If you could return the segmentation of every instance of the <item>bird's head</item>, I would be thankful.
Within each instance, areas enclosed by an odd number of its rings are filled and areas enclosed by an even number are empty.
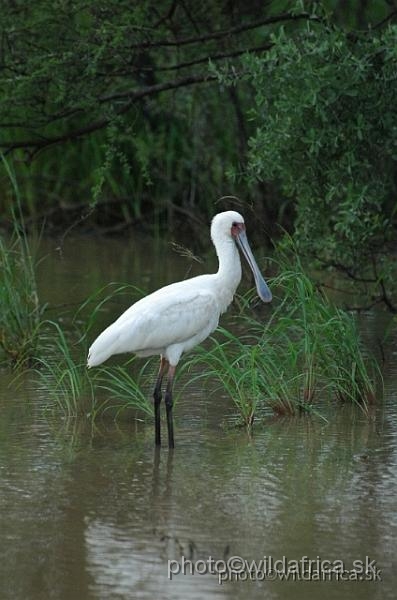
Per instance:
[[[211,237],[215,244],[216,240],[233,241],[240,230],[245,230],[244,218],[237,211],[225,211],[214,216],[211,226]]]
[[[214,216],[211,226],[211,237],[216,247],[218,243],[231,242],[235,242],[245,257],[254,275],[257,291],[260,298],[267,303],[272,300],[272,295],[270,290],[261,273],[250,248],[246,234],[244,219],[237,211],[225,211]]]

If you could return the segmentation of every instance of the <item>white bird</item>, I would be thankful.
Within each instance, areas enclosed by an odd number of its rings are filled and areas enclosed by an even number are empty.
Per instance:
[[[217,328],[220,315],[225,312],[232,300],[242,275],[238,246],[247,260],[253,272],[259,297],[266,303],[272,301],[272,295],[260,272],[247,240],[243,216],[234,211],[228,211],[217,214],[213,219],[211,226],[211,236],[219,261],[218,273],[202,275],[168,285],[139,300],[129,308],[113,323],[100,334],[90,347],[87,364],[89,368],[99,365],[115,354],[130,352],[142,357],[160,354],[160,366],[154,390],[155,428],[155,446],[161,446],[160,425],[160,408],[162,379],[168,368],[168,377],[165,395],[169,448],[174,448],[172,408],[172,389],[176,367],[183,353],[188,351],[208,337]]]

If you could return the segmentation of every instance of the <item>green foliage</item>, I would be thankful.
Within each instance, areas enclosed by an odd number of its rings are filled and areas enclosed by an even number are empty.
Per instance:
[[[223,338],[222,342],[211,336],[211,346],[208,350],[201,346],[196,349],[193,357],[188,359],[184,366],[184,370],[198,369],[201,373],[193,377],[189,382],[193,382],[203,379],[209,379],[213,382],[215,381],[220,384],[214,389],[214,393],[222,392],[227,394],[233,401],[239,412],[243,422],[248,428],[252,426],[256,412],[260,403],[261,394],[263,390],[261,378],[258,369],[258,354],[262,349],[259,344],[245,344],[240,341],[238,336],[233,335],[225,329],[217,328]]]
[[[244,61],[245,77],[253,84],[256,94],[252,117],[257,125],[257,131],[250,141],[248,169],[251,178],[278,183],[284,195],[294,200],[296,213],[294,237],[300,250],[326,265],[338,267],[351,278],[371,285],[370,293],[374,295],[376,287],[383,301],[386,289],[393,290],[397,279],[394,259],[390,252],[396,224],[397,120],[397,81],[395,76],[397,64],[397,26],[356,35],[324,23],[310,25],[293,35],[282,29],[272,37],[273,47],[263,56],[248,56]]]
[[[69,416],[85,415],[93,420],[108,411],[118,415],[121,411],[129,408],[150,416],[153,414],[153,409],[142,389],[144,380],[144,368],[134,375],[129,374],[125,367],[118,366],[113,368],[103,367],[88,371],[86,362],[87,352],[86,338],[78,335],[79,340],[74,342],[72,336],[64,331],[58,323],[50,321],[44,321],[41,327],[41,340],[40,355],[36,360],[36,373],[40,386],[45,389],[49,399],[49,408],[59,410]],[[130,359],[128,369],[133,368]]]
[[[88,224],[111,225],[115,222],[128,224],[142,218],[156,223],[159,214],[171,218],[175,211],[174,206],[197,207],[205,214],[212,211],[212,201],[223,194],[226,185],[225,166],[238,159],[243,141],[238,139],[243,112],[239,95],[232,100],[228,92],[206,85],[209,57],[243,51],[255,41],[254,36],[241,32],[238,38],[211,37],[212,30],[226,31],[239,22],[266,16],[270,8],[255,7],[252,15],[241,5],[236,15],[231,15],[226,2],[199,4],[189,7],[164,1],[125,2],[117,0],[75,0],[71,2],[40,0],[22,9],[18,3],[4,2],[0,4],[0,19],[4,42],[0,75],[0,126],[2,133],[0,145],[8,150],[13,149],[23,194],[24,209],[35,220],[45,217],[53,223],[89,219]],[[0,210],[9,208],[5,189],[0,196]],[[178,90],[160,95],[155,90],[163,87]],[[201,40],[202,32],[210,35],[208,42]],[[193,41],[179,44],[178,37]],[[196,79],[203,86],[192,86]]]
[[[273,282],[282,300],[274,312],[270,321],[266,326],[266,335],[270,336],[267,343],[271,343],[271,339],[280,340],[277,356],[279,363],[285,361],[285,372],[288,372],[288,363],[291,357],[293,361],[293,373],[295,369],[300,392],[297,390],[295,396],[299,398],[300,405],[311,404],[317,395],[321,398],[325,394],[329,397],[358,403],[365,411],[375,397],[375,376],[381,376],[374,357],[366,356],[354,316],[332,304],[323,291],[317,287],[305,271],[297,253],[296,246],[289,237],[279,246],[277,258],[280,273]],[[282,352],[283,339],[289,351]]]

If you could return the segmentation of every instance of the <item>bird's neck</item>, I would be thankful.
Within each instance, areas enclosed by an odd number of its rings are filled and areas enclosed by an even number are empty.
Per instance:
[[[224,240],[226,241],[221,241],[216,244],[216,250],[219,262],[219,267],[216,276],[221,285],[233,296],[241,280],[242,273],[239,253],[235,243],[233,240]]]

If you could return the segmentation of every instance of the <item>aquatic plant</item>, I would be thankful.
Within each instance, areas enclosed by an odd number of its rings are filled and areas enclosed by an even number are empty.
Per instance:
[[[380,373],[375,360],[365,354],[354,316],[336,307],[314,283],[305,271],[291,240],[286,239],[279,248],[274,260],[280,272],[270,283],[275,297],[273,313],[262,320],[247,315],[246,307],[234,321],[234,334],[220,328],[209,350],[202,348],[188,360],[186,368],[200,370],[198,377],[219,381],[219,386],[230,396],[246,426],[250,428],[256,415],[261,416],[266,406],[278,414],[295,414],[306,411],[321,416],[321,401],[334,399],[355,404],[366,411],[375,398],[375,380]],[[241,299],[239,304],[245,307],[247,299]]]
[[[43,312],[45,307],[39,303],[35,271],[37,262],[28,239],[24,225],[19,190],[13,169],[2,154],[1,156],[2,162],[12,186],[15,201],[12,212],[13,229],[11,237],[7,241],[0,237],[0,303],[1,307],[0,316],[0,360],[15,366],[30,364],[35,356],[38,340],[38,332]]]
[[[366,354],[361,341],[356,321],[351,315],[333,306],[334,316],[330,321],[327,333],[328,344],[323,347],[324,358],[323,367],[325,376],[329,379],[332,394],[340,401],[358,403],[366,410],[370,404],[374,404],[376,395],[375,379],[382,380],[380,368],[374,359]]]
[[[149,400],[149,395],[144,391],[147,387],[147,368],[149,361],[138,371],[132,368],[132,364],[136,358],[132,357],[125,366],[103,367],[96,370],[94,378],[96,390],[105,390],[108,394],[108,403],[106,408],[114,412],[116,417],[121,412],[128,409],[132,409],[150,417],[154,415],[153,405]]]
[[[94,419],[107,410],[118,413],[125,409],[135,409],[146,414],[152,414],[152,408],[142,391],[144,378],[145,366],[134,375],[127,372],[124,366],[102,367],[93,371],[87,370],[88,334],[95,325],[95,321],[107,302],[128,292],[131,296],[131,291],[141,294],[141,290],[131,285],[117,284],[110,284],[98,290],[81,305],[72,319],[67,334],[58,322],[47,320],[40,324],[40,344],[36,358],[36,373],[41,385],[45,388],[51,400],[51,408],[58,408],[69,416],[84,414]],[[85,312],[89,306],[89,317],[84,318]],[[81,330],[81,322],[84,322],[84,334]],[[102,392],[107,391],[106,398]]]
[[[220,391],[225,392],[231,397],[239,412],[243,422],[248,428],[252,426],[262,392],[261,387],[262,382],[257,367],[259,359],[258,355],[262,350],[261,346],[242,343],[239,337],[222,328],[217,328],[223,339],[221,342],[217,337],[211,336],[210,341],[211,347],[207,350],[202,346],[198,346],[194,355],[188,359],[182,367],[181,373],[196,367],[201,372],[191,378],[189,382],[193,383],[201,379],[209,379],[213,382],[217,381],[218,385],[212,389],[214,394]]]
[[[87,353],[86,339],[77,333],[78,340],[74,342],[69,332],[68,336],[57,322],[46,321],[42,324],[41,345],[41,354],[37,359],[36,373],[40,383],[51,401],[49,408],[59,409],[68,416],[84,415],[94,419],[106,411],[110,411],[117,416],[122,410],[133,409],[152,416],[154,410],[143,392],[144,384],[145,365],[136,375],[128,373],[127,366],[103,367],[91,372],[87,367],[86,361]],[[131,359],[127,365],[131,369]],[[101,391],[106,391],[105,397]]]
[[[86,350],[84,342],[80,336],[80,341],[75,344],[68,338],[59,324],[53,321],[44,321],[41,327],[41,342],[40,355],[36,359],[36,372],[41,385],[48,395],[51,401],[51,407],[56,407],[69,416],[90,412],[93,408],[93,387],[86,368]],[[89,407],[83,400],[88,398],[91,402]]]

